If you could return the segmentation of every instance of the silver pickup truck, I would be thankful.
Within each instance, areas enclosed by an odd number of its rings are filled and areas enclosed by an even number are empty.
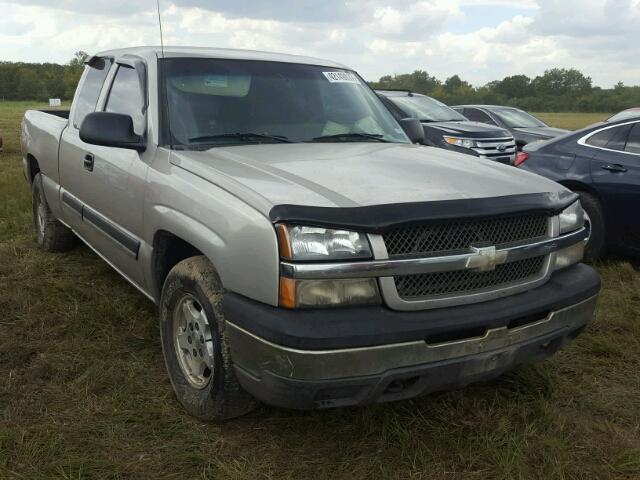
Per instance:
[[[246,51],[150,47],[108,51],[92,57],[88,62],[69,112],[27,111],[21,128],[25,176],[32,186],[34,225],[38,243],[47,251],[69,250],[80,239],[158,306],[164,359],[178,399],[190,413],[202,419],[221,420],[249,412],[258,400],[277,406],[306,409],[392,401],[493,377],[517,365],[546,357],[577,336],[591,319],[600,287],[599,275],[581,262],[586,233],[578,197],[559,185],[534,174],[454,152],[419,145],[423,131],[414,119],[396,120],[357,73],[344,66],[320,59]]]

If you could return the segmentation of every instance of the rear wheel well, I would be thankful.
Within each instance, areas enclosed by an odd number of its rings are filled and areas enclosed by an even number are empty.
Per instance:
[[[153,277],[155,281],[155,290],[158,299],[168,274],[174,266],[183,260],[190,257],[202,255],[202,252],[188,242],[177,236],[167,231],[162,230],[155,233],[152,264],[153,266]]]
[[[27,157],[27,161],[29,173],[29,180],[32,185],[34,180],[36,174],[40,172],[40,168],[36,158],[34,157],[30,154],[28,154]]]

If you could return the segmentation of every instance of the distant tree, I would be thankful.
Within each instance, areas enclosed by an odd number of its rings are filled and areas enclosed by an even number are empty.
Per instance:
[[[533,89],[539,94],[557,96],[584,94],[592,89],[592,79],[586,76],[576,69],[569,69],[553,68],[555,69],[546,70],[543,75],[535,78],[532,82]]]
[[[69,61],[68,65],[73,68],[78,68],[81,70],[83,69],[85,62],[89,59],[89,55],[87,52],[83,51],[79,51],[75,52],[74,57]]]
[[[449,94],[453,94],[458,91],[465,89],[472,88],[472,86],[467,82],[462,80],[458,75],[454,75],[454,76],[447,78],[443,85],[443,90]]]
[[[416,70],[410,74],[392,75],[394,76],[389,75],[381,77],[378,82],[372,82],[371,86],[375,89],[382,89],[389,88],[410,90],[419,93],[427,94],[434,91],[441,83],[438,79],[430,75],[426,71]]]
[[[497,93],[503,95],[507,98],[522,98],[530,94],[531,90],[531,79],[525,75],[516,75],[507,77],[500,81],[492,82],[492,89]]]
[[[63,82],[65,86],[64,95],[65,98],[72,98],[75,92],[76,87],[84,69],[84,65],[90,55],[84,51],[77,51],[72,59],[68,62],[68,66],[64,74],[64,78]]]

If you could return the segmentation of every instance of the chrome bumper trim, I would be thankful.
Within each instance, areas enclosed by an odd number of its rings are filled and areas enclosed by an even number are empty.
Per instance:
[[[381,374],[391,369],[414,366],[497,350],[551,334],[566,334],[586,325],[593,315],[597,300],[597,295],[577,304],[549,313],[547,317],[536,322],[512,329],[502,327],[488,330],[483,336],[435,344],[418,341],[360,348],[318,351],[293,349],[269,342],[229,322],[226,323],[233,362],[258,379],[266,372],[286,378],[320,381]]]
[[[588,232],[583,228],[569,234],[543,240],[530,244],[494,250],[492,254],[493,261],[488,258],[486,249],[476,249],[472,252],[463,254],[421,258],[394,259],[352,262],[300,264],[285,262],[281,262],[281,271],[282,275],[289,278],[304,279],[318,279],[329,278],[333,279],[375,277],[391,277],[401,275],[410,275],[451,271],[468,269],[485,270],[492,266],[538,256],[543,256],[583,241]]]

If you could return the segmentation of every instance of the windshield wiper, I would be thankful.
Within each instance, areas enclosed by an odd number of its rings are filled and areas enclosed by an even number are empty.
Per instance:
[[[321,141],[337,139],[343,138],[348,139],[368,139],[386,143],[392,143],[388,140],[385,140],[381,134],[360,133],[354,132],[347,133],[341,133],[337,134],[325,135],[313,138],[312,141]]]
[[[212,142],[218,140],[230,139],[245,140],[257,140],[264,139],[284,143],[293,143],[286,136],[278,135],[272,135],[248,132],[238,132],[236,133],[229,133],[213,135],[202,136],[191,138],[189,138],[189,142]]]

